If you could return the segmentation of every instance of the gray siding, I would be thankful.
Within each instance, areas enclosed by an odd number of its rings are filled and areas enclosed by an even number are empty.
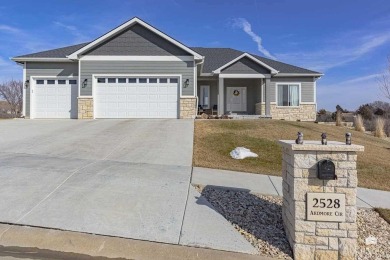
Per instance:
[[[178,74],[182,75],[182,82],[189,78],[189,86],[182,89],[182,95],[192,96],[194,88],[194,62],[174,61],[81,61],[81,83],[86,79],[89,81],[86,87],[81,89],[81,96],[92,96],[92,75],[95,74],[113,75],[118,74],[160,74],[158,75]]]
[[[223,70],[222,71],[221,73],[226,74],[259,74],[257,73],[264,74],[270,74],[270,70],[267,69],[250,59],[246,57],[244,57]]]
[[[314,92],[314,85],[315,79],[312,77],[274,77],[276,78],[271,78],[271,102],[276,102],[276,84],[279,83],[287,82],[294,83],[301,83],[301,102],[313,102],[315,101]]]
[[[131,27],[112,38],[102,43],[86,53],[85,55],[124,55],[147,56],[188,56],[190,54],[168,41],[142,26],[138,24]]]
[[[78,62],[58,62],[54,63],[50,62],[26,62],[26,79],[31,81],[30,77],[35,76],[78,76]],[[30,93],[29,88],[26,92],[26,111],[25,113],[26,117],[30,117]]]

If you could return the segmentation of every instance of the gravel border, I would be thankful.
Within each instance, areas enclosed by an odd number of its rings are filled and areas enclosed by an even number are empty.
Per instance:
[[[212,205],[216,210],[232,224],[237,231],[241,234],[258,250],[260,255],[276,258],[288,259],[292,259],[292,251],[285,234],[282,217],[282,198],[278,196],[269,196],[251,193],[246,190],[234,189],[224,189],[220,187],[195,185],[195,187]],[[357,219],[358,229],[358,259],[390,259],[390,224],[385,221],[375,210],[369,209],[358,209]],[[375,236],[379,242],[375,245],[365,245],[365,239],[369,236]]]

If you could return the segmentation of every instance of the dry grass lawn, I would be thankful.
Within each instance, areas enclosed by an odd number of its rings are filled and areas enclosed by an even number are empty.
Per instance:
[[[281,139],[296,139],[296,135],[298,131],[303,131],[305,140],[320,140],[321,132],[326,132],[328,140],[345,141],[345,132],[352,132],[352,141],[353,143],[365,146],[365,153],[358,153],[358,170],[359,186],[368,188],[385,190],[390,191],[390,142],[386,140],[366,135],[366,134],[342,127],[315,124],[311,122],[293,122],[274,120],[195,120],[195,127],[194,154],[194,166],[231,170],[274,175],[281,175],[281,148],[276,142]],[[257,158],[249,158],[242,160],[234,160],[229,156],[230,151],[239,146],[247,147],[260,156]]]

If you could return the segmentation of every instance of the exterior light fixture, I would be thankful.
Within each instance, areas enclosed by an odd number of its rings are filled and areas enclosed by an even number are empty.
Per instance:
[[[87,85],[88,80],[86,79],[85,79],[82,84],[82,88],[85,88]]]
[[[186,79],[184,82],[184,88],[187,88],[189,85],[189,79]]]
[[[28,80],[26,80],[24,84],[25,88],[28,88],[30,84],[30,81]]]

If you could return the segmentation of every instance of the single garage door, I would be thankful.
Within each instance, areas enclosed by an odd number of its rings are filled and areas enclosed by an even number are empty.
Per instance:
[[[73,118],[77,118],[77,105],[78,89],[77,80],[71,79],[36,79],[34,86],[32,90],[32,112],[33,118],[62,118],[66,119]]]
[[[97,77],[94,90],[95,108],[95,118],[178,118],[178,78],[158,77]]]

